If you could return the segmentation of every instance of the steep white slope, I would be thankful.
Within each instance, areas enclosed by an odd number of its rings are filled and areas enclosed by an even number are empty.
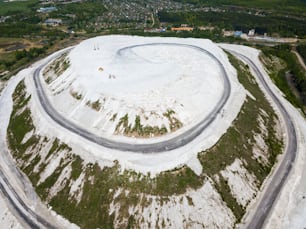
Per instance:
[[[221,199],[220,195],[214,188],[208,179],[201,188],[197,190],[191,190],[182,195],[175,195],[167,197],[161,197],[141,194],[140,200],[141,199],[148,203],[143,206],[140,202],[138,205],[129,207],[129,216],[133,216],[140,228],[233,228],[235,218],[232,212],[224,203]],[[111,204],[109,214],[115,214],[115,227],[119,228],[126,224],[128,219],[122,220],[119,212],[121,207],[120,203],[115,203],[116,196]],[[123,191],[121,190],[117,190],[117,196]],[[128,192],[125,194],[127,199],[129,194]]]
[[[258,190],[256,186],[256,177],[248,172],[245,168],[241,160],[237,159],[235,159],[235,161],[229,166],[227,166],[225,170],[221,171],[221,174],[224,178],[227,181],[232,193],[233,197],[235,197],[238,203],[245,207],[255,196],[255,195]]]

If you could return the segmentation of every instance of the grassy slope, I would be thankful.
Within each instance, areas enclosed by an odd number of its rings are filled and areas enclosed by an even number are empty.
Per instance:
[[[230,57],[232,65],[238,69],[238,76],[239,80],[244,86],[256,99],[256,102],[249,97],[243,106],[238,116],[235,120],[232,127],[228,129],[227,133],[223,136],[215,146],[208,150],[199,154],[199,158],[203,166],[203,172],[212,177],[217,173],[221,178],[220,171],[223,170],[227,166],[234,162],[237,157],[244,161],[244,165],[250,173],[255,175],[258,181],[258,188],[270,171],[275,162],[277,154],[281,151],[282,146],[281,142],[276,139],[273,128],[275,124],[274,122],[275,114],[267,100],[265,98],[263,94],[252,80],[248,68],[232,57]],[[265,142],[269,148],[269,163],[266,165],[262,163],[258,160],[254,160],[252,153],[252,149],[254,141],[254,133],[260,133],[257,121],[253,121],[258,118],[258,110],[263,109],[268,115],[268,117],[261,116],[264,120],[265,125],[269,131],[267,138],[265,138]],[[232,197],[228,186],[222,178],[220,183],[216,182],[216,188],[221,193],[222,197],[235,214],[238,220],[244,215],[244,209]]]
[[[14,156],[17,160],[21,169],[29,176],[40,197],[51,205],[56,211],[83,228],[112,228],[114,216],[108,214],[110,204],[114,198],[114,190],[122,189],[130,191],[128,196],[120,195],[113,201],[120,204],[120,216],[122,220],[129,218],[129,223],[133,225],[134,219],[128,213],[129,206],[141,205],[146,206],[150,204],[150,199],[141,198],[141,193],[146,194],[157,195],[163,201],[167,201],[171,195],[186,193],[187,188],[196,189],[202,186],[208,176],[213,179],[214,175],[219,175],[221,181],[214,184],[216,188],[227,205],[233,212],[238,222],[245,213],[245,209],[237,203],[236,199],[232,196],[228,184],[220,175],[220,171],[230,164],[237,158],[244,160],[244,165],[250,173],[256,175],[258,188],[275,162],[276,155],[280,152],[281,144],[277,139],[274,130],[274,119],[263,118],[269,132],[264,139],[269,148],[269,163],[264,165],[252,157],[252,147],[254,143],[253,133],[260,133],[257,120],[260,109],[264,109],[271,117],[275,117],[274,112],[253,80],[246,67],[235,59],[231,58],[232,63],[239,69],[239,81],[256,97],[256,101],[249,98],[244,104],[240,113],[227,132],[214,147],[204,152],[199,153],[199,158],[203,168],[203,173],[198,177],[188,166],[161,173],[155,178],[130,171],[120,172],[120,167],[117,162],[113,167],[106,167],[102,169],[96,164],[90,164],[84,165],[80,158],[74,155],[70,148],[57,139],[53,139],[52,146],[47,155],[47,159],[54,157],[64,149],[68,152],[64,159],[56,169],[53,174],[42,183],[37,185],[39,175],[45,167],[46,158],[41,158],[39,152],[43,146],[41,136],[32,135],[37,139],[33,142],[21,143],[25,133],[33,129],[30,112],[24,114],[16,111],[28,110],[26,105],[28,98],[25,93],[23,81],[18,87],[14,95],[15,105],[8,130],[9,142]],[[71,166],[72,170],[71,180],[76,180],[82,170],[85,175],[85,179],[82,198],[79,203],[69,196],[69,182],[64,183],[63,189],[52,198],[48,198],[49,190],[55,183],[66,166]],[[39,164],[38,172],[33,172],[33,168]],[[24,131],[20,132],[18,126],[23,126]],[[20,120],[16,126],[16,120]],[[31,155],[33,159],[29,162]]]

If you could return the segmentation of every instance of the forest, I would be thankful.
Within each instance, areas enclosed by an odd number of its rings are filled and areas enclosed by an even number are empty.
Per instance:
[[[224,12],[178,12],[173,13],[161,11],[158,15],[161,22],[166,22],[178,25],[187,23],[187,24],[195,26],[204,24],[217,26],[221,28],[232,30],[240,30],[244,32],[248,32],[251,29],[255,28],[256,32],[260,34],[268,33],[269,34],[277,33],[281,36],[287,37],[291,37],[296,35],[302,38],[306,36],[306,29],[305,22],[306,24],[305,18],[285,18],[274,14],[263,16],[259,16],[246,13],[235,12],[227,10]]]
[[[251,8],[264,9],[275,10],[282,11],[280,10],[295,12],[299,11],[300,12],[304,12],[305,14],[306,6],[306,1],[304,0],[268,0],[270,1],[264,0],[251,0],[247,1],[243,0],[175,0],[175,1],[195,4],[199,6],[234,6]]]

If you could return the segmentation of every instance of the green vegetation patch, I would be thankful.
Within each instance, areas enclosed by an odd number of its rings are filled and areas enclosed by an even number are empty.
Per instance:
[[[81,100],[83,98],[82,94],[77,92],[71,91],[70,92],[71,96],[76,99],[79,100]]]
[[[120,202],[120,216],[122,220],[129,217],[128,210],[130,206],[136,206],[139,202],[144,206],[149,205],[147,198],[141,198],[142,193],[157,195],[166,201],[169,195],[185,193],[187,188],[200,188],[203,184],[203,179],[195,175],[191,169],[187,167],[174,171],[164,172],[155,178],[151,178],[134,172],[128,171],[120,172],[120,168],[118,162],[112,167],[104,167],[102,170],[98,164],[90,164],[82,171],[86,173],[82,199],[78,204],[73,200],[67,204],[63,204],[69,197],[69,188],[68,183],[62,192],[61,192],[51,200],[50,205],[60,213],[83,228],[112,228],[113,222],[113,215],[109,215],[109,207],[113,199],[115,204]],[[128,191],[127,197],[124,191],[114,199],[114,192],[120,188]],[[79,164],[78,168],[83,168]]]
[[[291,47],[288,45],[280,45],[273,47],[261,47],[262,53],[262,61],[265,65],[269,72],[270,77],[285,95],[288,100],[295,106],[302,109],[305,115],[306,109],[306,73],[300,65],[295,54],[291,52]],[[276,59],[274,58],[278,58],[284,65],[277,68],[275,62],[271,61]]]
[[[79,156],[75,156],[75,158],[71,165],[72,166],[72,170],[71,177],[73,180],[76,180],[81,174],[83,170],[83,161]]]
[[[70,65],[70,61],[67,55],[69,54],[66,52],[56,59],[44,69],[43,73],[46,83],[50,84],[53,81],[59,76],[65,72],[69,67]]]
[[[18,68],[20,71],[24,66],[40,57],[41,57],[46,54],[47,46],[40,48],[30,48],[29,50],[25,50],[19,51],[20,50],[9,52],[1,53],[0,58],[0,73],[3,72],[8,71],[11,72],[7,75],[1,76],[0,79],[3,80],[7,79],[10,76],[17,72]],[[0,32],[1,30],[1,22],[0,24]],[[1,32],[0,35],[1,37]]]
[[[61,141],[57,138],[56,137],[52,144],[52,146],[48,152],[47,157],[46,155],[46,159],[47,159],[51,156],[57,153],[58,152],[65,150],[71,151],[73,149],[66,144],[61,142],[59,142]]]
[[[182,127],[183,126],[182,122],[175,117],[174,118],[175,111],[171,110],[169,110],[163,114],[169,121],[170,125],[170,130],[173,131],[174,131]]]
[[[37,139],[34,135],[25,142],[23,140],[26,134],[34,130],[35,128],[31,119],[31,113],[27,105],[31,97],[31,96],[26,94],[24,81],[23,79],[17,86],[15,91],[12,96],[13,98],[14,104],[8,128],[8,141],[12,151],[15,154],[19,154],[30,145],[37,143]]]
[[[140,137],[154,137],[163,135],[168,133],[168,130],[165,125],[160,126],[162,127],[156,126],[152,126],[148,125],[144,126],[141,122],[141,119],[139,115],[136,115],[135,120],[133,126],[129,123],[129,119],[128,114],[125,114],[124,116],[119,119],[119,121],[116,126],[115,131],[116,134],[120,134],[120,130],[123,129],[123,134],[127,136]],[[174,116],[175,112],[173,110],[169,110],[162,115],[167,118],[169,122],[170,131],[173,132],[183,126],[182,122],[179,120]]]
[[[99,99],[94,102],[88,101],[86,103],[87,107],[88,106],[97,111],[98,111],[102,108],[102,104],[100,100]]]

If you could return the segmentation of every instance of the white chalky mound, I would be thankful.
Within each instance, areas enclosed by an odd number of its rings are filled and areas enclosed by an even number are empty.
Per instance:
[[[136,116],[140,116],[142,126],[149,126],[166,127],[168,131],[168,137],[184,132],[208,115],[222,96],[223,88],[223,79],[220,67],[216,61],[206,53],[194,47],[200,47],[214,54],[218,58],[223,54],[221,50],[209,40],[166,38],[156,38],[129,36],[104,36],[87,40],[78,45],[69,53],[70,67],[61,75],[49,85],[51,99],[55,107],[68,118],[101,136],[110,137],[128,141],[125,137],[114,134],[117,126],[123,116],[128,115],[129,124],[134,127]],[[169,119],[164,115],[169,111],[173,111],[173,116],[182,124],[180,128],[171,131]],[[95,110],[89,105],[99,100],[99,107]],[[76,99],[70,94],[78,94],[82,98]]]

